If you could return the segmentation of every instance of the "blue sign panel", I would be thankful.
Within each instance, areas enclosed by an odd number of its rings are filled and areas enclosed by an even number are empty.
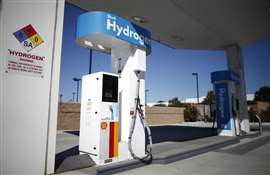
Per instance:
[[[106,12],[96,11],[94,12],[88,12],[83,14],[78,17],[77,26],[77,31],[76,35],[77,39],[81,37],[95,35],[103,35],[112,36],[142,48],[146,49],[149,54],[151,51],[151,33],[145,29],[125,19],[115,15]]]
[[[233,82],[238,83],[240,82],[240,78],[239,75],[234,72],[226,70],[222,71],[218,71],[214,72],[211,73],[211,82],[213,83],[219,81],[235,81]]]
[[[230,130],[231,129],[231,125],[230,118],[231,118],[230,114],[229,97],[228,84],[226,83],[218,83],[216,84],[215,85],[215,90],[216,108],[217,126],[218,129]]]

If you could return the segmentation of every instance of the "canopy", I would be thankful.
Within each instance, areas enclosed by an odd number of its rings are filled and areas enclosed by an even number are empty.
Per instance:
[[[69,2],[87,11],[104,11],[112,13],[127,19],[150,31],[152,35],[152,39],[160,42],[174,48],[201,49],[222,49],[226,46],[234,44],[239,44],[240,46],[244,46],[259,39],[270,36],[270,0],[135,0],[126,0],[122,1],[116,0],[66,0]]]

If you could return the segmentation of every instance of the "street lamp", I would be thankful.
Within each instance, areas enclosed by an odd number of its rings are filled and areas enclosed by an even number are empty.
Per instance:
[[[196,76],[196,85],[197,89],[196,87],[197,91],[197,102],[199,105],[199,90],[198,77],[198,73],[192,73],[193,76]]]
[[[92,72],[92,55],[93,51],[94,50],[90,49],[89,63],[89,74],[93,73]]]
[[[147,93],[150,91],[147,89],[145,89],[145,106],[147,106]]]
[[[79,97],[79,82],[82,80],[78,78],[73,78],[73,81],[77,82],[77,92],[76,96],[77,94],[76,98],[76,102],[78,102],[78,97],[79,99],[78,95]]]
[[[61,94],[59,95],[60,99],[60,104],[62,101],[63,94]]]
[[[77,93],[73,92],[72,93],[72,100],[74,103],[75,99],[75,94]]]

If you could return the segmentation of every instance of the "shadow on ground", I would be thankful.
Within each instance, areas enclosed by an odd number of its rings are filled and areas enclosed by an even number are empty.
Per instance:
[[[213,136],[217,135],[217,130],[215,129],[202,127],[182,126],[164,125],[166,126],[153,126],[149,129],[151,129],[151,132],[153,144],[158,143],[169,141],[183,141],[196,139]]]
[[[64,131],[67,133],[72,134],[78,136],[79,136],[79,131]]]
[[[86,154],[84,154],[80,155],[78,149],[78,145],[67,150],[57,154],[55,158],[55,172],[57,173],[74,170],[84,168],[90,167],[95,165],[95,162]]]
[[[214,136],[218,134],[217,133],[216,129],[202,127],[180,126],[166,125],[164,126],[154,126],[150,127],[152,136],[153,144],[170,141],[175,141],[179,142],[189,140],[197,139],[201,138]],[[56,172],[60,172],[70,170],[70,168],[75,169],[82,168],[88,165],[90,163],[86,160],[90,159],[85,157],[83,159],[80,154],[79,156],[78,146],[76,146],[57,154],[55,158],[55,168]],[[65,132],[74,135],[79,136],[79,131],[67,131]]]
[[[57,170],[65,159],[68,157],[76,155],[80,155],[79,154],[78,146],[75,146],[60,153],[56,154],[55,159],[55,170]]]

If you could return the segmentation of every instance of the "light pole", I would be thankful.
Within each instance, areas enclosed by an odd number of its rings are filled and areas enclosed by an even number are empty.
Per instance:
[[[75,94],[77,93],[73,92],[72,93],[72,100],[74,103],[75,99]]]
[[[59,95],[60,99],[60,104],[62,101],[63,94],[61,94]]]
[[[77,82],[77,92],[76,96],[77,94],[76,98],[76,102],[78,102],[79,94],[79,82],[82,80],[78,78],[73,78],[73,81]]]
[[[147,93],[150,91],[147,89],[145,89],[145,106],[147,106]]]
[[[93,50],[91,48],[90,50],[89,63],[89,74],[91,74],[92,70],[92,54]]]
[[[196,82],[197,96],[197,102],[199,105],[199,90],[198,77],[198,73],[192,73],[193,76],[196,76]]]

